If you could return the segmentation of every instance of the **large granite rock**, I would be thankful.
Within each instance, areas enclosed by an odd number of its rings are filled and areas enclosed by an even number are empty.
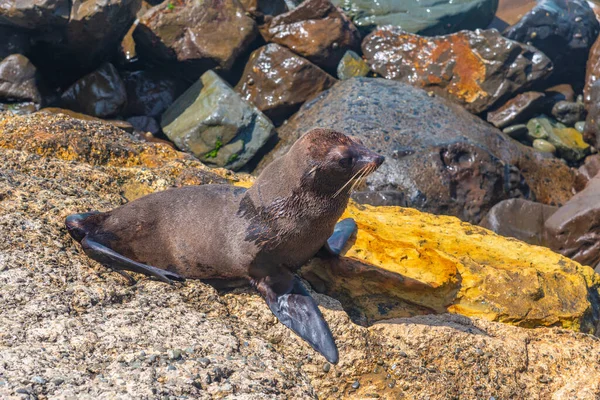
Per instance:
[[[255,106],[247,102],[213,71],[209,70],[165,111],[161,120],[162,131],[174,142],[179,149],[190,152],[204,162],[233,170],[243,167],[275,133],[274,126]]]
[[[358,320],[370,324],[377,320],[433,313],[450,312],[529,327],[538,326],[558,326],[594,333],[598,324],[600,305],[600,277],[591,268],[582,266],[545,248],[532,246],[519,241],[504,238],[484,229],[464,223],[453,217],[428,215],[415,210],[396,207],[378,207],[350,205],[342,218],[353,217],[358,224],[358,232],[342,252],[342,258],[316,259],[301,269],[301,274],[317,290],[339,299],[349,312]]]
[[[171,286],[145,278],[131,287],[119,276],[87,258],[64,230],[64,216],[84,210],[107,210],[123,203],[124,187],[146,186],[149,191],[163,190],[175,184],[175,172],[164,168],[178,164],[180,171],[200,171],[200,162],[175,160],[153,169],[143,161],[142,154],[117,161],[125,168],[109,165],[87,165],[84,160],[117,160],[110,151],[98,153],[99,147],[77,146],[79,156],[71,159],[68,141],[47,159],[36,154],[53,135],[77,137],[90,143],[113,140],[131,147],[135,143],[97,123],[74,123],[68,119],[38,115],[26,117],[4,117],[0,124],[0,139],[9,127],[14,144],[22,133],[37,137],[38,143],[27,147],[31,152],[0,147],[0,235],[6,239],[0,242],[0,397],[75,398],[133,398],[178,397],[292,398],[367,397],[396,398],[401,397],[538,398],[546,396],[590,399],[600,395],[599,341],[592,336],[558,328],[526,329],[474,318],[445,314],[390,320],[366,328],[353,323],[337,301],[324,295],[314,294],[340,348],[340,362],[336,367],[325,363],[307,344],[275,320],[263,299],[249,288],[222,293],[199,281],[188,281],[183,285]],[[557,272],[562,278],[573,265],[566,259],[567,267]],[[136,143],[141,147],[167,149],[163,146]],[[510,255],[503,251],[500,258],[506,261]]]
[[[506,39],[496,30],[463,31],[449,35],[428,38],[408,33],[396,27],[383,27],[374,31],[365,38],[362,44],[362,49],[372,69],[387,79],[399,80],[438,94],[459,103],[473,113],[481,113],[489,108],[542,81],[552,73],[552,62],[542,53],[533,47]]]
[[[235,0],[187,0],[179,2],[164,2],[148,10],[141,18],[133,34],[139,54],[148,58],[161,61],[185,63],[198,76],[207,69],[218,67],[224,70],[229,70],[239,55],[244,52],[257,35],[256,25],[253,19],[247,16],[240,4]]]
[[[482,220],[479,225],[496,233],[502,236],[515,238],[532,245],[544,246],[544,227],[545,221],[559,208],[523,199],[508,199],[500,202],[492,207],[488,213]]]
[[[377,205],[398,205],[416,208],[437,214],[450,214],[471,222],[478,222],[494,204],[504,199],[520,197],[534,199],[545,204],[563,204],[571,197],[575,173],[559,160],[549,158],[518,143],[457,105],[442,99],[428,96],[426,92],[400,82],[371,78],[353,78],[341,82],[304,105],[278,132],[279,142],[273,150],[265,156],[257,168],[257,173],[274,158],[284,154],[297,138],[312,128],[322,126],[338,129],[359,138],[370,148],[386,156],[386,162],[366,180],[366,188],[359,188],[354,197],[357,201]]]
[[[240,80],[235,89],[239,92],[244,99],[252,103],[267,116],[273,120],[282,120],[292,114],[307,100],[333,85],[337,80],[309,61],[296,55],[286,48],[273,43],[262,47],[252,53]]]
[[[305,0],[299,6],[288,12],[275,17],[265,26],[261,27],[261,33],[267,42],[273,42],[285,46],[319,66],[333,73],[344,54],[348,50],[359,50],[361,38],[357,30],[347,17],[328,0]]]
[[[600,176],[596,176],[587,184],[586,188],[577,194],[546,221],[546,241],[548,246],[555,251],[568,257],[584,265],[588,265],[593,268],[599,266],[600,258]]]
[[[30,62],[28,58],[20,54],[14,54],[6,58],[0,62],[0,102],[10,101],[13,102],[26,102],[41,103],[42,99],[38,86],[38,76],[36,67]]]
[[[585,71],[585,66],[590,48],[600,33],[600,25],[593,11],[586,0],[542,0],[517,23],[506,30],[503,34],[508,38],[520,42],[533,45],[551,59],[555,68],[553,77],[561,83],[566,81],[576,83],[581,86]]]
[[[61,96],[61,101],[64,107],[86,114],[98,117],[106,117],[113,116],[119,113],[127,101],[127,96],[124,83],[115,67],[109,63],[105,63],[95,71],[79,79],[64,92]]]
[[[393,25],[407,31],[424,35],[439,35],[456,32],[462,30],[473,30],[479,28],[486,28],[493,18],[498,6],[498,0],[422,0],[418,1],[402,0],[333,0],[333,3],[339,6],[352,18],[354,23],[364,31],[372,30],[376,26]]]

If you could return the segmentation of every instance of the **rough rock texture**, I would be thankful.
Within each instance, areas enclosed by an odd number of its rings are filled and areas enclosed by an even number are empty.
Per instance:
[[[305,0],[299,6],[288,12],[275,17],[265,27],[261,27],[261,33],[267,42],[273,42],[285,46],[319,66],[333,73],[346,50],[359,50],[361,38],[357,30],[347,17],[327,0]]]
[[[424,37],[408,33],[396,27],[384,27],[376,30],[367,36],[362,43],[362,49],[372,69],[387,79],[399,80],[438,94],[455,101],[474,113],[480,113],[543,80],[552,73],[552,63],[545,55],[533,47],[503,38],[497,30],[462,31],[451,35],[431,37]]]
[[[505,31],[504,35],[510,39],[524,43],[529,43],[541,51],[552,60],[555,68],[553,77],[561,83],[565,81],[576,83],[580,86],[585,73],[585,66],[590,48],[600,33],[600,25],[592,9],[585,0],[542,0],[516,24]]]
[[[219,67],[225,70],[230,69],[237,58],[244,51],[257,35],[256,25],[253,19],[247,16],[237,0],[181,0],[172,2],[164,2],[154,7],[141,17],[140,21],[133,34],[139,53],[149,58],[164,61],[186,62],[192,69],[200,70],[195,73],[197,77],[208,68]]]
[[[358,226],[358,233],[342,252],[343,257],[325,260],[317,259],[302,268],[301,274],[316,290],[338,298],[356,319],[368,323],[384,319],[431,313],[449,312],[515,324],[523,327],[548,326],[560,326],[592,333],[596,330],[600,316],[600,277],[591,268],[582,266],[543,247],[531,246],[519,241],[498,236],[487,230],[464,223],[454,217],[436,216],[398,207],[378,207],[350,205],[342,218],[353,217]]]
[[[600,176],[596,176],[587,184],[586,188],[577,194],[546,221],[546,241],[548,246],[555,251],[573,259],[584,265],[588,265],[594,268],[600,261],[600,201]]]
[[[515,238],[532,245],[544,245],[544,222],[559,208],[554,206],[550,206],[522,199],[510,199],[502,201],[491,208],[487,215],[483,218],[479,225],[496,233],[502,236]]]
[[[596,39],[596,40],[590,50],[587,61],[586,67],[586,71],[584,91],[584,101],[587,107],[591,101],[591,90],[592,86],[600,77],[600,39]]]
[[[486,28],[493,18],[498,6],[498,0],[422,0],[418,1],[344,0],[333,0],[333,3],[341,7],[353,20],[355,24],[364,30],[369,30],[377,26],[392,25],[397,26],[407,31],[424,35],[438,35],[456,32],[460,30],[473,30],[479,28]]]
[[[0,101],[9,101],[41,103],[42,98],[37,83],[38,77],[36,67],[24,56],[17,53],[6,58],[0,62]]]
[[[562,204],[571,198],[575,173],[559,160],[547,158],[518,143],[457,105],[443,99],[428,96],[426,92],[399,82],[372,78],[353,78],[341,82],[304,105],[299,112],[278,130],[279,143],[258,165],[257,172],[277,156],[285,153],[296,139],[314,127],[327,126],[358,137],[368,146],[386,157],[386,162],[366,180],[366,188],[360,188],[354,196],[357,201],[377,205],[396,205],[412,207],[437,214],[455,215],[466,221],[478,222],[493,205],[504,199],[516,197],[529,197],[546,204]]]
[[[584,140],[597,148],[600,147],[600,81],[596,81],[591,86],[588,93],[589,97],[589,101],[587,105],[587,115],[583,136]]]
[[[169,76],[156,70],[130,71],[121,72],[121,77],[124,83],[127,98],[127,102],[122,112],[123,115],[130,116],[142,116],[159,117],[187,88],[186,83],[173,76]]]
[[[545,93],[530,91],[518,95],[508,101],[496,110],[488,112],[487,117],[487,121],[499,128],[503,128],[510,125],[523,123],[527,121],[545,108],[548,102]]]
[[[66,215],[88,209],[106,210],[122,203],[123,186],[143,186],[152,192],[172,186],[175,175],[161,168],[149,168],[135,153],[125,162],[116,149],[142,147],[98,123],[75,124],[67,119],[35,115],[27,117],[13,117],[0,123],[1,138],[9,127],[13,141],[30,130],[38,133],[36,145],[29,138],[25,147],[36,153],[53,134],[90,137],[92,143],[114,139],[113,155],[98,155],[99,147],[60,145],[55,154],[78,162],[41,158],[35,154],[0,148],[0,234],[6,240],[0,241],[0,385],[0,398],[19,399],[30,393],[37,398],[152,398],[169,396],[201,398],[230,397],[246,399],[355,397],[393,399],[401,397],[459,398],[551,398],[588,399],[600,396],[600,342],[592,336],[556,328],[526,329],[454,315],[433,315],[396,320],[366,328],[353,324],[338,302],[324,295],[315,295],[339,345],[341,358],[338,366],[328,366],[311,348],[275,320],[263,300],[249,288],[223,294],[198,281],[188,281],[184,285],[170,286],[144,278],[136,286],[127,286],[120,276],[89,260],[67,235],[63,222]],[[143,168],[99,165],[104,161],[121,165],[143,165]],[[197,170],[202,164],[193,161],[190,169]],[[91,159],[97,166],[79,163]]]
[[[337,75],[338,79],[344,80],[349,79],[353,77],[362,77],[366,76],[370,72],[370,68],[367,63],[363,60],[361,56],[354,52],[349,50],[344,55],[340,61],[337,68]]]
[[[240,93],[242,98],[252,103],[267,116],[273,120],[281,120],[291,115],[307,100],[333,85],[337,80],[309,61],[296,55],[286,48],[273,43],[262,47],[253,52],[243,72],[242,77],[235,89]]]
[[[209,70],[165,111],[161,120],[162,131],[174,142],[179,149],[190,152],[203,161],[219,167],[235,170],[244,166],[275,133],[274,127],[269,119],[262,114],[255,106],[246,101],[213,71]]]
[[[127,97],[124,84],[115,67],[109,63],[105,63],[95,71],[81,78],[68,88],[61,96],[61,101],[64,107],[86,114],[98,117],[107,117],[117,115],[127,101]]]

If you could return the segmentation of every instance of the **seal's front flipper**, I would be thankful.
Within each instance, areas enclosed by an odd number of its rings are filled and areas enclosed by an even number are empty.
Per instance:
[[[338,362],[338,351],[331,332],[316,303],[302,285],[300,281],[296,276],[290,275],[291,280],[287,283],[287,287],[276,289],[281,284],[269,284],[268,279],[262,280],[256,287],[263,296],[274,315],[285,325],[310,344],[315,350],[321,354],[330,362],[334,364]]]
[[[81,242],[82,247],[85,253],[91,258],[112,269],[119,270],[124,270],[153,276],[166,283],[173,284],[173,280],[184,281],[185,279],[178,274],[137,262],[125,257],[109,248],[98,243],[86,236]]]
[[[352,218],[346,218],[336,224],[333,234],[329,238],[326,243],[324,247],[327,251],[333,255],[339,255],[350,238],[357,230],[357,226],[355,222]]]

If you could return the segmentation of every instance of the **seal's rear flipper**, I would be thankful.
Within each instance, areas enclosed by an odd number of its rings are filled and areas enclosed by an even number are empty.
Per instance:
[[[112,269],[119,271],[124,270],[153,276],[166,283],[173,284],[173,280],[182,281],[186,280],[178,274],[137,262],[125,257],[109,248],[98,243],[86,236],[81,242],[82,247],[85,253],[91,258]]]
[[[357,230],[357,226],[355,222],[352,218],[346,218],[335,225],[334,231],[327,241],[324,247],[331,254],[336,256],[340,254],[347,242],[350,238]]]
[[[263,296],[272,312],[279,320],[282,323],[293,331],[310,344],[314,349],[325,357],[330,362],[334,364],[338,362],[338,350],[335,344],[332,334],[315,301],[304,288],[299,279],[295,276],[291,275],[292,280],[285,291],[279,295],[275,289],[264,280],[257,285],[257,288]]]

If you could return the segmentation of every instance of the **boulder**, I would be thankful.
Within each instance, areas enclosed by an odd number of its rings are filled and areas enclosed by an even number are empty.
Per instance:
[[[247,15],[237,0],[184,0],[173,2],[165,1],[147,11],[141,18],[133,34],[136,44],[136,49],[141,56],[158,61],[184,63],[188,70],[193,70],[196,77],[208,69],[217,67],[228,71],[240,55],[245,51],[258,34],[254,20]]]
[[[585,108],[583,103],[578,102],[566,101],[558,101],[552,108],[551,113],[554,118],[558,121],[568,126],[572,127],[579,121],[585,120],[586,114]]]
[[[209,164],[234,170],[242,168],[275,133],[274,126],[255,106],[247,102],[213,71],[209,70],[165,111],[161,120],[162,130],[179,149],[190,152],[203,161]]]
[[[243,8],[257,19],[261,19],[267,16],[275,16],[289,11],[286,0],[241,0],[239,1]]]
[[[93,116],[100,117],[114,116],[121,111],[127,100],[127,96],[125,86],[116,69],[111,63],[105,63],[95,71],[81,78],[68,88],[61,96],[61,101],[64,107]]]
[[[0,101],[41,103],[42,97],[38,88],[38,76],[36,67],[32,64],[28,58],[20,54],[14,54],[7,57],[0,62]]]
[[[316,259],[302,268],[301,273],[317,290],[340,300],[348,312],[360,321],[370,324],[378,320],[434,313],[450,312],[528,327],[540,326],[557,326],[594,333],[598,323],[600,277],[591,269],[542,247],[532,246],[517,240],[504,238],[485,229],[467,224],[453,217],[436,216],[398,207],[355,206],[351,204],[341,218],[355,218],[359,231],[342,252],[340,258]]]
[[[34,115],[26,117],[0,117],[0,139],[9,135],[16,144],[20,134],[37,135],[39,143],[22,150],[0,148],[0,234],[5,240],[0,241],[0,398],[11,398],[25,392],[40,398],[102,398],[207,397],[265,398],[398,397],[538,398],[548,396],[571,398],[594,398],[600,396],[599,341],[593,336],[559,328],[528,329],[450,314],[420,316],[386,321],[367,327],[354,324],[336,299],[313,293],[340,349],[340,364],[330,366],[304,342],[275,319],[262,298],[249,287],[223,293],[200,281],[189,280],[183,285],[168,285],[135,275],[141,281],[130,287],[119,275],[90,260],[65,232],[64,217],[83,210],[106,210],[124,203],[123,193],[136,195],[169,188],[185,171],[199,174],[203,164],[193,160],[172,160],[153,169],[137,156],[121,160],[118,168],[114,151],[120,146],[88,147],[90,156],[82,156],[84,138],[91,144],[113,140],[131,149],[134,142],[100,123],[71,121],[68,117]],[[77,144],[81,157],[75,159],[67,141],[47,158],[36,154],[53,135],[82,140]],[[564,270],[557,270],[557,279],[566,275],[575,263],[566,260]],[[135,147],[167,150],[166,146],[136,143]],[[557,257],[539,263],[551,271]],[[112,160],[108,164],[88,165],[85,160]],[[523,300],[523,287],[514,301],[533,302],[530,296]],[[510,254],[506,250],[496,256],[508,261]],[[136,193],[130,188],[146,187]],[[540,292],[552,299],[555,294]],[[533,257],[543,254],[537,248]]]
[[[130,116],[141,116],[158,117],[184,92],[187,87],[184,81],[174,76],[169,76],[157,70],[153,70],[129,71],[121,71],[120,75],[123,81],[127,98],[127,102],[122,112],[123,115]]]
[[[530,44],[541,51],[552,60],[555,69],[552,77],[560,83],[571,82],[581,86],[585,71],[585,66],[590,48],[600,33],[600,25],[592,9],[585,0],[542,0],[517,23],[506,30],[503,35],[512,40]]]
[[[522,93],[511,99],[497,109],[487,113],[487,121],[499,128],[504,128],[510,125],[519,124],[527,121],[546,108],[548,100],[545,94],[540,92],[531,91]]]
[[[343,80],[349,79],[353,77],[362,77],[366,76],[370,72],[370,68],[366,62],[356,53],[354,51],[348,50],[344,55],[340,61],[337,68],[337,75],[338,79]]]
[[[479,225],[496,233],[502,236],[515,238],[529,244],[543,246],[544,244],[544,222],[559,208],[555,206],[551,206],[522,199],[511,199],[504,200],[493,206],[487,214],[482,220]]]
[[[528,12],[536,5],[536,0],[499,0],[498,8],[496,13],[496,17],[504,23],[506,24],[505,27],[516,23]]]
[[[307,100],[333,85],[337,80],[309,61],[296,55],[286,48],[276,44],[272,43],[258,49],[252,53],[240,80],[235,89],[239,92],[242,98],[252,103],[267,116],[275,121],[281,121],[292,114]]]
[[[429,38],[408,33],[396,27],[383,27],[374,31],[365,38],[362,44],[363,53],[374,71],[386,78],[406,82],[457,102],[473,113],[477,114],[499,105],[504,101],[542,81],[552,73],[552,64],[548,58],[536,48],[507,39],[495,30],[462,31],[454,34]]]
[[[600,176],[596,175],[587,185],[586,188],[577,194],[545,222],[545,240],[551,249],[584,265],[596,267],[600,261],[600,201]]]
[[[296,53],[328,71],[333,73],[344,54],[348,50],[359,50],[361,37],[357,30],[347,17],[327,0],[305,0],[297,7],[286,13],[276,16],[265,26],[261,27],[261,33],[267,42],[273,42],[287,47]]]
[[[387,161],[366,180],[366,186],[357,189],[353,196],[359,202],[377,205],[400,205],[438,214],[454,215],[466,221],[477,223],[493,205],[504,199],[520,197],[532,199],[547,204],[563,204],[571,197],[575,173],[560,160],[550,158],[518,143],[457,105],[441,98],[429,96],[426,92],[403,83],[379,78],[353,78],[339,83],[307,103],[278,130],[279,143],[259,163],[254,173],[260,172],[271,160],[285,153],[297,138],[314,127],[325,126],[345,132],[358,138],[368,147],[385,156]]]
[[[367,0],[333,0],[333,3],[341,7],[352,19],[355,24],[364,31],[369,31],[377,26],[392,25],[409,32],[425,35],[441,35],[456,32],[462,30],[472,30],[480,28],[486,28],[493,18],[498,6],[498,0],[451,0],[389,1]]]

